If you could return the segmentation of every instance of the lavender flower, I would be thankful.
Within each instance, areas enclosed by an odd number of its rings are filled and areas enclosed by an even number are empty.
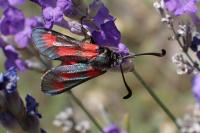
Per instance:
[[[41,27],[43,26],[43,22],[41,17],[34,17],[30,18],[26,18],[25,22],[25,26],[23,30],[20,32],[18,32],[15,36],[15,41],[19,47],[20,48],[24,48],[28,46],[28,45],[32,43],[31,37],[32,29],[36,27]]]
[[[4,66],[5,64],[5,67],[7,70],[12,67],[16,67],[18,70],[22,71],[26,70],[26,64],[19,56],[19,55],[15,49],[12,45],[4,45],[5,43],[0,37],[0,47],[1,47],[3,51],[5,56],[6,56],[6,60]]]
[[[13,6],[18,5],[20,5],[24,3],[26,1],[24,0],[8,0],[9,4]]]
[[[18,78],[16,70],[14,67],[12,67],[8,69],[8,71],[3,74],[1,72],[0,77],[0,91],[4,90],[6,93],[14,93],[12,92],[16,91],[17,83]]]
[[[5,72],[0,74],[0,100],[1,98],[0,107],[0,121],[3,126],[9,130],[7,131],[16,132],[22,132],[26,131],[28,133],[44,133],[44,130],[39,127],[38,113],[36,109],[37,105],[37,104],[33,97],[28,96],[26,99],[27,103],[27,109],[25,108],[21,98],[20,97],[17,90],[17,82],[18,78],[16,68],[12,67]]]
[[[0,30],[2,34],[7,35],[13,35],[23,30],[24,26],[25,19],[24,15],[21,10],[18,9],[14,7],[10,6],[4,11],[3,15],[4,13],[4,15],[1,19],[0,26]]]
[[[126,131],[122,130],[121,130],[114,124],[112,124],[110,125],[104,129],[104,133],[126,133]]]
[[[121,35],[114,22],[115,21],[114,17],[109,14],[109,10],[105,7],[103,3],[99,2],[99,0],[94,0],[94,1],[90,6],[91,9],[96,10],[97,7],[98,11],[97,10],[96,15],[91,18],[92,20],[91,22],[89,21],[84,22],[84,19],[83,21],[84,27],[90,31],[93,39],[94,39],[95,43],[96,43],[103,46],[110,46],[119,48],[118,47],[119,42],[120,44],[121,39]]]
[[[63,21],[64,12],[66,13],[70,12],[72,7],[72,3],[71,0],[60,0],[56,1],[54,0],[50,1],[44,0],[31,0],[34,2],[38,4],[42,7],[43,16],[45,23],[45,27],[50,29],[52,28],[54,23],[61,23],[59,22]]]
[[[26,109],[27,113],[31,115],[35,115],[39,117],[40,119],[42,117],[40,113],[38,112],[37,107],[39,106],[39,102],[38,104],[35,99],[30,95],[27,95],[25,99],[26,101]]]
[[[196,3],[197,5],[198,0],[164,0],[165,5],[168,11],[169,11],[175,15],[178,16],[183,14],[186,13],[191,14],[189,13],[196,14],[198,10]]]

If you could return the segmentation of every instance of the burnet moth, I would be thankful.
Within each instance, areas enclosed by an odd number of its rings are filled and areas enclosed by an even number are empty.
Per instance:
[[[93,43],[83,42],[62,34],[55,31],[42,28],[35,28],[32,32],[32,38],[34,43],[36,47],[42,55],[46,56],[52,60],[60,60],[62,64],[58,66],[47,71],[42,78],[41,88],[43,92],[51,95],[55,95],[66,91],[76,86],[96,77],[103,74],[108,70],[121,71],[122,75],[128,94],[122,98],[126,99],[132,96],[132,92],[125,80],[124,71],[129,72],[133,70],[133,64],[131,58],[142,55],[148,55],[161,56],[165,55],[165,50],[162,50],[162,53],[148,53],[134,54],[130,53],[129,55],[123,55],[119,53],[115,50],[113,48],[100,46]]]

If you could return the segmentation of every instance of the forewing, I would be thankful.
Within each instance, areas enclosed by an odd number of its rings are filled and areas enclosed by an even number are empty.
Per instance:
[[[84,43],[68,36],[66,36],[62,34],[52,30],[50,30],[43,28],[35,28],[32,32],[32,38],[35,45],[40,52],[42,54],[54,60],[55,59],[67,61],[69,61],[73,60],[77,62],[81,61],[88,60],[98,55],[98,50],[99,46],[97,45],[92,44],[88,43]]]
[[[106,71],[96,68],[95,68],[88,64],[80,63],[76,63],[78,64],[59,66],[48,71],[47,71],[43,77],[41,87],[42,85],[42,91],[45,93],[52,95],[58,94],[70,89],[78,85],[102,74],[106,72]]]

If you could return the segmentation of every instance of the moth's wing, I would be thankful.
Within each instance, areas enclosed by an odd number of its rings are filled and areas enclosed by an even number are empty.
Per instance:
[[[50,30],[43,28],[34,28],[32,32],[32,38],[34,43],[36,47],[39,51],[42,54],[48,57],[53,60],[62,60],[68,61],[73,60],[78,62],[84,60],[88,60],[98,55],[98,52],[99,46],[94,44],[86,43],[82,42],[70,37],[57,32],[52,30]]]
[[[41,85],[42,89],[43,92],[47,94],[53,95],[61,93],[74,87],[80,84],[98,76],[106,72],[105,70],[100,70],[102,69],[95,68],[88,64],[80,63],[76,63],[78,64],[59,66],[48,71],[44,74]]]

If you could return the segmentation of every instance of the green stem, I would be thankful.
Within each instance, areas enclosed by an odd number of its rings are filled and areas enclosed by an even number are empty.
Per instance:
[[[164,106],[164,104],[154,92],[146,83],[143,79],[136,71],[135,69],[133,72],[133,73],[137,79],[143,86],[148,92],[157,103],[169,117],[174,123],[179,130],[180,128],[178,124],[177,124],[175,116],[174,116],[166,106],[165,104]]]
[[[72,92],[73,91],[68,91],[70,96],[73,98],[73,99],[79,106],[86,114],[89,118],[100,131],[100,132],[104,133],[103,129],[100,125],[95,119],[89,112],[82,103]]]

